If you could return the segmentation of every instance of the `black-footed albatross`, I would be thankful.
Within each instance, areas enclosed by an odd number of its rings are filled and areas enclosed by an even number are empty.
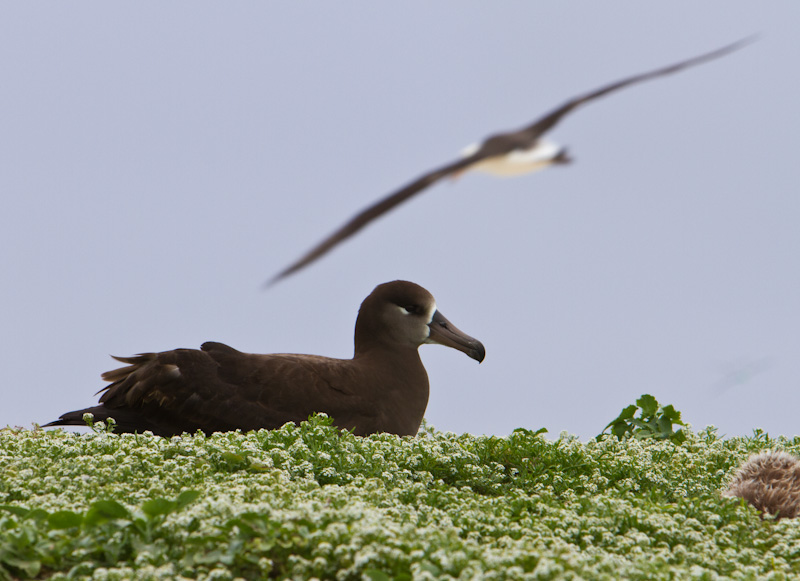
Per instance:
[[[96,421],[114,417],[117,432],[151,432],[166,437],[199,430],[209,433],[236,430],[275,429],[290,421],[298,423],[318,411],[332,416],[335,425],[361,435],[386,432],[403,436],[416,434],[422,421],[429,397],[429,381],[417,349],[423,343],[438,343],[461,351],[479,362],[484,359],[485,349],[479,341],[461,332],[439,312],[433,296],[419,285],[405,281],[394,281],[377,286],[361,305],[355,327],[355,350],[353,359],[337,359],[313,355],[283,354],[246,354],[220,343],[206,342],[199,349],[184,349],[114,358],[129,365],[103,374],[103,379],[112,383],[101,390],[100,405],[67,413],[45,426],[84,425],[83,414],[90,412]]]
[[[738,42],[694,58],[624,79],[571,99],[526,127],[515,131],[500,133],[490,136],[481,143],[469,146],[462,151],[460,159],[426,173],[363,210],[296,261],[266,282],[264,286],[269,286],[309,265],[374,220],[447,176],[455,176],[472,169],[506,177],[519,175],[540,170],[552,165],[566,164],[572,161],[566,149],[542,138],[545,133],[551,129],[564,117],[580,106],[591,101],[628,86],[679,71],[725,55],[752,41],[745,39]]]

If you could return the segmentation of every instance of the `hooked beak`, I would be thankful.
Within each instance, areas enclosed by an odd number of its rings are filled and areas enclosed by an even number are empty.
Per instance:
[[[435,312],[429,325],[430,333],[426,343],[435,343],[456,349],[463,352],[480,363],[485,359],[485,349],[481,342],[465,334],[457,328],[451,323],[437,310]]]

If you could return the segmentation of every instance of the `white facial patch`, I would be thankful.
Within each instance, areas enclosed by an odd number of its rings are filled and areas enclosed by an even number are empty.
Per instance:
[[[430,325],[437,310],[436,302],[433,302],[430,309],[429,314],[428,312],[427,322],[424,328],[425,330],[425,334],[424,341],[428,342],[431,332]]]
[[[433,302],[430,310],[428,314],[427,322],[428,326],[431,323],[434,316],[437,310],[437,306],[435,302]]]
[[[430,336],[430,325],[437,310],[436,302],[433,302],[427,314],[426,321],[425,325],[422,328],[423,336],[419,339],[423,342],[427,342],[427,340]],[[406,308],[402,306],[397,305],[396,308],[405,316],[414,314]]]
[[[435,302],[434,302],[429,310],[426,324],[430,324],[437,309]],[[408,315],[413,314],[405,307],[397,305],[397,307],[404,315]]]

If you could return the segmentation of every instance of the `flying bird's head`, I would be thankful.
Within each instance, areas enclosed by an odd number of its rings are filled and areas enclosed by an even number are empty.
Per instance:
[[[552,159],[552,164],[570,164],[575,160],[570,156],[566,147],[563,147]]]
[[[436,343],[456,349],[481,362],[485,356],[485,349],[479,341],[462,332],[446,319],[438,310],[433,296],[423,287],[407,281],[394,281],[377,286],[363,302],[360,308],[355,331],[356,355],[362,354],[377,346],[394,348],[416,348],[425,343]]]

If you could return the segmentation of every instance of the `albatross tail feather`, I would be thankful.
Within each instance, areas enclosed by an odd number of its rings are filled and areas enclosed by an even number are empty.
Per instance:
[[[42,425],[42,427],[71,426],[85,426],[84,415],[90,412],[93,416],[93,421],[105,421],[112,417],[116,423],[114,431],[118,433],[126,433],[141,432],[149,430],[158,435],[162,432],[156,424],[148,422],[147,417],[135,410],[123,409],[110,409],[102,405],[69,412],[60,416],[58,420]]]

